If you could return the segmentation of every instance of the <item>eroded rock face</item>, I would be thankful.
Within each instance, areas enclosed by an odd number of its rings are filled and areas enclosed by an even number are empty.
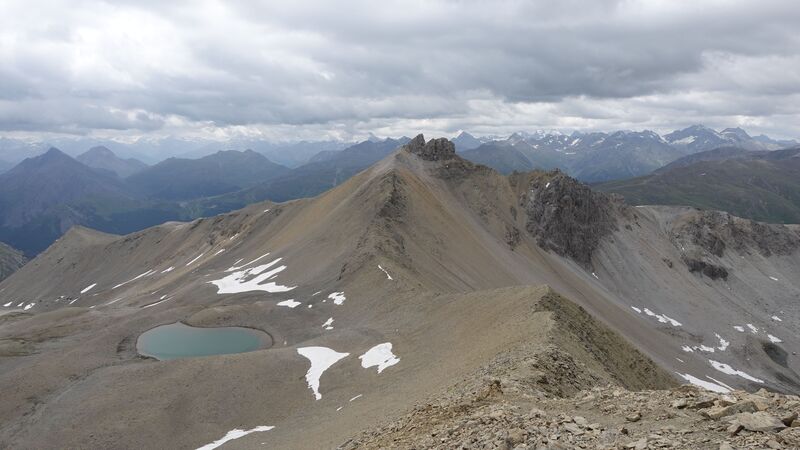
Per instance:
[[[674,230],[677,240],[686,240],[715,256],[722,257],[729,248],[738,251],[757,252],[763,256],[768,257],[774,254],[788,254],[800,247],[800,236],[788,228],[782,225],[762,223],[736,217],[720,211],[700,211],[691,219],[683,223]]]
[[[755,253],[765,256],[788,254],[800,247],[800,236],[792,230],[782,225],[762,223],[736,217],[724,212],[714,211],[698,211],[689,218],[676,225],[672,231],[673,242],[685,252],[683,260],[690,272],[699,273],[712,279],[727,279],[729,271],[724,265],[722,260],[730,251],[750,254]]]
[[[621,201],[609,195],[593,191],[587,186],[557,170],[542,177],[535,178],[531,183],[522,205],[529,216],[526,225],[527,231],[537,238],[537,242],[540,247],[571,258],[585,266],[590,264],[592,254],[599,244],[602,238],[610,234],[617,229],[616,209],[621,206]]]
[[[424,160],[437,161],[450,159],[455,157],[455,147],[452,142],[445,138],[432,139],[426,143],[423,135],[419,134],[402,148],[407,151],[418,156]]]

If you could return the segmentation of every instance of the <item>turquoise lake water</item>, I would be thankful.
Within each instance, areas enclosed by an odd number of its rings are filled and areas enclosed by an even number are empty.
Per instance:
[[[193,327],[179,322],[156,327],[140,335],[137,341],[137,350],[140,354],[162,360],[170,360],[175,359],[248,352],[269,347],[272,341],[268,334],[255,329],[239,327],[221,327],[213,328]]]

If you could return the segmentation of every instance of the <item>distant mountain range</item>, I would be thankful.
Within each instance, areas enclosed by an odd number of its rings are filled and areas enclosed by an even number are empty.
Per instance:
[[[731,128],[719,132],[703,126],[697,125],[661,136],[651,131],[634,132],[628,131],[561,134],[557,132],[515,133],[507,139],[490,141],[463,152],[464,157],[472,161],[490,166],[503,173],[531,170],[537,168],[545,169],[560,168],[568,174],[586,182],[598,182],[642,176],[684,156],[724,146],[734,146],[748,150],[773,150],[797,144],[793,141],[777,141],[764,136],[750,137],[743,129]]]
[[[750,151],[732,147],[725,147],[684,157],[649,175],[631,179],[595,184],[594,189],[623,195],[628,203],[636,205],[651,204],[685,205],[708,209],[723,210],[742,217],[776,223],[800,223],[800,147],[771,151]]]
[[[74,225],[83,225],[115,233],[126,233],[167,221],[181,218],[175,207],[142,200],[130,190],[129,186],[115,174],[105,170],[90,168],[54,148],[41,155],[27,159],[9,171],[0,175],[0,240],[20,249],[27,255],[34,255],[45,248]]]
[[[727,128],[719,132],[701,125],[695,125],[685,129],[672,132],[664,136],[665,140],[674,146],[686,149],[688,153],[696,153],[724,146],[733,146],[749,150],[773,150],[797,145],[797,141],[781,140],[774,140],[764,135],[752,137],[741,128]]]
[[[85,164],[52,147],[44,154],[27,159],[9,171],[0,175],[0,241],[6,242],[32,256],[43,250],[72,226],[81,225],[111,233],[128,233],[171,220],[186,220],[198,217],[182,201],[237,191],[262,182],[290,170],[253,151],[226,151],[195,160],[171,158],[154,166],[142,168],[136,161],[120,159],[108,148],[94,148],[79,157]],[[119,176],[139,168],[134,174],[124,179]]]
[[[142,168],[125,179],[118,175],[140,165],[120,158],[107,148],[94,148],[80,157],[96,167],[91,167],[54,148],[41,155],[27,159],[9,171],[0,175],[0,241],[7,242],[30,256],[36,255],[73,226],[80,225],[111,233],[124,234],[172,220],[187,220],[233,210],[253,202],[265,200],[287,200],[316,195],[341,183],[356,173],[383,158],[409,139],[408,138],[366,141],[341,151],[326,152],[320,160],[292,169],[276,164],[255,151],[223,151],[198,159],[170,158],[155,165]]]
[[[195,159],[210,155],[220,150],[233,150],[242,151],[250,149],[265,156],[273,162],[291,168],[295,168],[312,161],[315,156],[321,153],[335,153],[358,143],[350,140],[291,141],[287,142],[275,141],[264,138],[235,138],[224,141],[205,139],[168,137],[164,138],[143,137],[130,142],[90,138],[57,138],[36,142],[5,137],[0,137],[0,172],[4,162],[12,166],[29,157],[35,156],[55,147],[72,156],[79,156],[91,147],[105,147],[123,159],[134,158],[148,164],[154,164],[170,157]],[[685,147],[685,154],[706,150],[726,145],[731,145],[754,150],[765,150],[788,147],[797,144],[793,141],[775,140],[763,135],[751,137],[741,129],[729,128],[719,132],[700,125],[696,125],[672,132],[663,136],[664,142],[679,148]],[[540,146],[544,145],[556,151],[569,152],[574,150],[572,143],[575,138],[592,135],[614,135],[615,131],[603,133],[584,133],[580,131],[570,134],[552,130],[539,130],[531,133],[520,131],[509,138],[493,135],[477,136],[461,130],[453,140],[458,153],[471,150],[489,142],[522,139]],[[368,141],[378,141],[383,140],[370,133]],[[652,133],[645,130],[640,133]]]
[[[186,220],[226,212],[263,200],[281,201],[314,196],[340,184],[355,174],[385,157],[410,139],[379,139],[373,136],[369,140],[341,149],[331,143],[296,144],[304,155],[314,149],[315,154],[303,156],[310,161],[294,168],[275,163],[258,151],[221,151],[196,159],[172,157],[151,166],[135,159],[120,157],[108,147],[96,146],[74,159],[56,148],[28,159],[0,176],[0,239],[32,257],[74,225],[82,225],[112,233],[127,233],[170,220]],[[742,152],[772,150],[793,142],[777,141],[763,136],[751,137],[741,129],[727,129],[719,132],[700,126],[694,126],[662,136],[650,131],[636,132],[624,131],[562,134],[557,132],[516,133],[505,139],[475,137],[463,131],[453,142],[463,158],[492,167],[502,173],[557,168],[583,181],[596,182],[641,177],[670,164],[691,164],[700,160],[718,158],[707,147],[726,145],[738,150],[723,151],[720,157],[730,158],[733,151]],[[726,209],[744,216],[777,221],[797,221],[789,210],[734,209]],[[640,197],[629,189],[628,194],[635,203]],[[7,138],[0,145],[10,149]],[[698,201],[691,204],[711,206]]]
[[[242,151],[250,149],[262,154],[274,162],[289,167],[297,167],[307,162],[314,155],[322,151],[339,151],[352,145],[357,142],[342,140],[276,142],[260,139],[235,139],[224,141],[201,139],[167,138],[141,138],[132,142],[122,142],[104,139],[82,138],[60,138],[37,142],[4,137],[0,137],[0,160],[12,166],[27,158],[39,155],[54,147],[68,154],[76,157],[92,147],[105,147],[122,159],[133,158],[148,164],[154,164],[170,157],[197,159],[214,153],[220,150],[233,150]],[[3,166],[0,162],[0,172]]]
[[[357,173],[390,154],[400,146],[409,141],[407,137],[397,139],[388,138],[381,141],[368,140],[352,146],[342,151],[320,154],[312,162],[291,170],[280,176],[243,190],[215,197],[200,200],[187,206],[194,216],[205,216],[238,209],[248,204],[265,200],[284,201],[299,198],[315,196],[342,183]]]
[[[238,191],[280,176],[290,171],[287,167],[274,163],[261,154],[250,149],[243,152],[233,151],[221,151],[198,159],[170,158],[130,176],[126,180],[131,188],[146,198],[174,201],[190,200]]]

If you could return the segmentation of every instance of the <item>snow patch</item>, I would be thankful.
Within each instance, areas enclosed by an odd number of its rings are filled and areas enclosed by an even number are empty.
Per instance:
[[[270,252],[268,252],[264,254],[247,263],[240,266],[236,266],[236,264],[238,264],[244,259],[240,259],[234,263],[234,265],[226,270],[226,272],[230,272],[234,271],[239,270],[252,264],[270,255]]]
[[[724,386],[697,378],[689,374],[682,374],[676,372],[678,375],[691,384],[705,389],[713,392],[722,393],[730,393],[732,390],[725,388]]]
[[[89,291],[94,288],[97,284],[97,282],[86,287],[82,290],[81,289],[80,293],[83,294]]]
[[[745,332],[745,331],[744,327],[740,326],[736,325],[738,326],[733,326],[734,329],[739,332]]]
[[[719,345],[720,344],[717,348],[721,351],[725,351],[728,347],[730,344],[730,342],[721,337],[719,334],[715,334],[715,335],[719,341]]]
[[[255,291],[263,291],[271,293],[286,292],[295,289],[297,286],[289,287],[271,282],[264,284],[260,284],[274,277],[279,273],[286,269],[285,265],[276,268],[271,270],[266,270],[280,262],[282,258],[278,258],[269,263],[240,271],[237,271],[218,280],[208,282],[218,287],[218,294],[228,294]]]
[[[218,440],[198,448],[197,450],[213,450],[223,445],[228,442],[256,432],[263,432],[272,430],[275,426],[260,426],[247,430],[235,429],[228,432],[225,436]]]
[[[593,273],[592,271],[592,276],[599,280],[599,278],[594,271]]]
[[[770,279],[774,281],[779,281],[779,279],[775,277],[771,276],[769,276]]]
[[[738,376],[757,383],[763,383],[763,381],[748,374],[742,371],[734,369],[730,365],[713,360],[709,360],[710,364],[717,370],[725,374]]]
[[[302,303],[296,301],[292,299],[287,299],[289,300],[282,301],[277,303],[277,306],[285,306],[290,308],[294,308]]]
[[[119,284],[113,287],[112,286],[112,290],[120,287],[137,280],[150,275],[155,272],[153,270],[149,270],[137,276],[132,279],[125,282]]]
[[[30,309],[34,306],[35,306],[36,303],[30,303],[28,304],[24,307],[25,312],[26,311]]]
[[[187,267],[191,265],[201,258],[204,254],[205,253],[202,253],[190,261],[186,264]]]
[[[350,399],[349,402],[352,402],[357,399],[363,396],[363,394],[359,394],[355,396]]]
[[[676,320],[673,319],[665,315],[660,314],[656,314],[648,308],[643,308],[646,315],[656,318],[660,323],[668,323],[675,327],[679,327],[683,325]]]
[[[750,330],[753,334],[756,334],[758,332],[758,328],[751,324],[746,324],[746,325]]]
[[[9,302],[3,305],[4,307],[8,307],[12,305],[13,302]]]
[[[349,356],[349,353],[341,353],[325,347],[316,346],[310,347],[297,348],[297,352],[309,360],[311,365],[305,377],[309,387],[314,394],[316,400],[320,400],[322,397],[319,391],[320,378],[325,371],[337,362],[345,357]]]
[[[392,353],[392,343],[386,342],[375,346],[359,357],[363,368],[367,368],[377,366],[378,373],[380,373],[385,369],[398,363],[401,359]]]
[[[642,310],[641,309],[637,307],[631,306],[631,307],[636,313],[641,314],[642,312]]]
[[[695,346],[691,346],[683,345],[682,348],[684,352],[688,352],[692,353],[696,351],[700,351],[709,353],[713,353],[715,352],[715,348],[704,345]]]
[[[333,300],[335,305],[342,305],[346,298],[343,292],[334,292],[330,294],[329,294],[328,298]]]
[[[389,273],[379,264],[378,267],[380,270],[384,272],[387,277],[388,280],[393,280],[393,279]]]
[[[161,274],[162,274],[170,272],[176,268],[173,266],[171,266],[161,272]]]
[[[672,141],[673,144],[683,145],[687,145],[692,143],[696,140],[696,136],[688,136],[678,140]]]
[[[333,328],[332,324],[334,320],[333,318],[330,318],[321,326],[327,330],[332,330]]]
[[[170,298],[166,298],[162,297],[159,301],[146,305],[142,306],[142,310],[143,309],[155,306],[164,302],[170,300]]]
[[[780,339],[774,336],[775,335],[768,334],[767,336],[771,343],[781,343],[784,342]]]
[[[782,319],[777,316],[774,316],[774,314],[771,318],[773,321],[782,322]]]
[[[714,382],[731,390],[732,391],[736,390],[735,389],[728,385],[708,375],[706,375],[706,379],[707,378]],[[735,396],[733,400],[728,399],[730,400],[728,401],[736,402],[735,398]]]

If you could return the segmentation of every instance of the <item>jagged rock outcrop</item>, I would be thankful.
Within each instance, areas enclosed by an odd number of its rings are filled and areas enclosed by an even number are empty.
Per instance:
[[[614,212],[623,206],[621,200],[609,195],[592,191],[587,185],[583,184],[556,169],[542,177],[535,177],[531,182],[521,204],[527,213],[528,219],[526,225],[527,231],[536,237],[539,246],[563,256],[568,256],[584,266],[590,265],[592,254],[603,238],[617,229],[617,219]]]
[[[433,161],[437,161],[451,159],[455,157],[455,146],[451,141],[445,138],[432,139],[426,143],[423,135],[419,134],[403,147],[407,151],[418,156],[424,160]]]

